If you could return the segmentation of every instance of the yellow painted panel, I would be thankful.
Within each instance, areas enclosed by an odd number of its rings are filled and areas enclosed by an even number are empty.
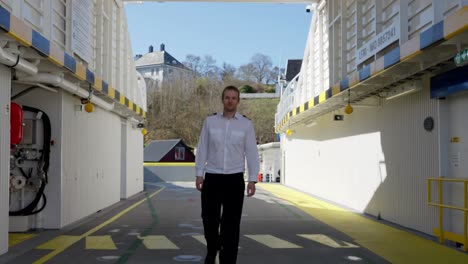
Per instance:
[[[27,46],[31,46],[32,44],[32,29],[24,22],[20,19],[13,15],[11,15],[10,18],[10,30],[8,34],[12,36],[17,40],[23,44]]]
[[[81,80],[86,80],[86,68],[82,65],[80,63],[76,63],[76,71],[75,73],[77,77]]]
[[[332,96],[334,96],[340,93],[341,92],[340,89],[340,84],[338,84],[340,83],[336,84],[333,86],[332,87]]]
[[[119,100],[120,104],[125,105],[125,96],[124,95],[120,95],[120,99]]]
[[[136,108],[136,113],[139,114],[141,113],[141,109],[138,105]]]
[[[101,91],[102,91],[102,79],[99,78],[95,76],[95,80],[94,85],[96,90]]]
[[[349,87],[351,87],[358,83],[359,83],[359,73],[358,71],[354,71],[349,77]]]
[[[108,89],[108,96],[113,99],[115,98],[115,89],[111,86],[109,84]]]
[[[51,240],[43,244],[38,246],[36,249],[54,250],[59,249],[63,249],[67,248],[75,243],[81,239],[82,239],[82,236],[71,236],[61,235],[63,236],[58,236]]]
[[[353,241],[361,246],[366,248],[385,259],[391,263],[423,263],[427,264],[450,263],[468,263],[468,255],[413,234],[378,222],[346,210],[335,205],[330,204],[294,190],[282,185],[258,184],[258,187],[270,192],[276,196],[289,202],[298,208],[320,221],[326,223],[331,227],[338,230],[351,237]]]
[[[462,32],[468,30],[468,6],[465,6],[453,14],[452,14],[447,18],[445,19],[444,24],[444,34],[445,39],[449,39]]]
[[[148,236],[144,237],[138,237],[143,240],[143,244],[145,245],[147,249],[179,249],[174,243],[170,241],[167,237],[163,236]]]
[[[290,242],[281,239],[271,235],[245,235],[245,236],[258,242],[268,247],[276,249],[283,249],[298,248],[302,248],[302,247]]]
[[[414,37],[414,38],[404,43],[400,48],[400,53],[401,61],[404,61],[408,60],[421,53],[420,49],[419,51],[420,45],[420,38],[418,37]]]
[[[147,112],[143,111],[143,117],[146,118],[146,113]]]
[[[359,248],[359,246],[343,241],[330,238],[329,236],[321,234],[298,234],[298,236],[311,240],[330,247],[335,248]]]
[[[375,61],[376,62],[371,63],[371,77],[384,70],[384,56],[381,57]]]
[[[110,235],[106,235],[104,236],[90,236],[86,237],[86,249],[106,250],[113,250],[117,249],[117,248]]]
[[[9,233],[9,245],[7,246],[11,247],[21,243],[36,236],[35,234],[19,233]]]
[[[301,113],[305,111],[305,104],[302,104],[300,107],[300,111]]]
[[[319,103],[321,103],[325,101],[326,99],[326,92],[321,92],[319,96]]]
[[[309,99],[309,109],[313,108],[314,104],[314,100],[313,97],[310,101]]]
[[[52,62],[61,67],[65,66],[64,65],[64,51],[60,46],[53,42],[50,42],[50,53],[49,57]]]
[[[129,104],[128,109],[133,110],[133,102],[129,100]]]

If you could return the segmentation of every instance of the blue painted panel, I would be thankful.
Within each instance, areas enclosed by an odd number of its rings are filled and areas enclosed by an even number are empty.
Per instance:
[[[326,90],[326,99],[333,97],[332,96],[332,88],[328,88],[330,89]]]
[[[34,48],[41,53],[41,55],[46,57],[49,56],[50,52],[50,43],[48,39],[43,36],[38,32],[34,30],[32,30],[32,44],[33,48]]]
[[[468,70],[468,65],[457,68],[442,74],[435,76],[431,78],[431,98],[439,98],[448,96],[448,95],[463,91],[468,91],[468,75],[466,74]]]
[[[443,21],[441,21],[425,31],[421,33],[420,34],[420,48],[421,50],[428,47],[438,41],[443,39],[444,35],[444,25]]]
[[[340,81],[340,91],[342,91],[346,90],[349,86],[349,79],[347,76],[346,78]]]
[[[104,94],[108,94],[108,84],[104,81],[102,81],[102,91]]]
[[[384,69],[386,69],[391,66],[399,62],[400,60],[400,47],[398,47],[385,54],[384,57]]]
[[[86,80],[90,83],[94,85],[95,80],[95,76],[93,72],[92,72],[88,69],[86,69]]]
[[[0,28],[1,28],[8,32],[10,29],[10,15],[9,11],[0,6]]]
[[[359,81],[362,81],[370,77],[371,75],[371,69],[370,65],[367,65],[363,67],[359,72]]]
[[[64,53],[64,66],[70,70],[74,73],[75,73],[76,69],[76,60],[71,56],[67,53]]]

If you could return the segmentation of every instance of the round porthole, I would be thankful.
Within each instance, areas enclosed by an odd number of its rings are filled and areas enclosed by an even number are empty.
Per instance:
[[[427,131],[432,131],[434,127],[434,121],[432,117],[427,117],[424,121],[423,126],[424,124],[424,129]]]

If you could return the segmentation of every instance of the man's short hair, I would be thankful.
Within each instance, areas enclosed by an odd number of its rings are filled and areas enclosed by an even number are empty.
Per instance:
[[[240,92],[238,88],[236,86],[230,85],[231,86],[227,86],[223,89],[222,96],[222,101],[224,98],[225,91],[229,90],[237,92],[239,101],[240,99]]]

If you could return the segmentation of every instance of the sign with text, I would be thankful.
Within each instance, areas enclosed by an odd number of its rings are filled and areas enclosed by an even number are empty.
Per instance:
[[[91,0],[82,0],[78,1],[72,1],[72,39],[71,44],[73,52],[84,60],[89,63],[92,58],[91,36],[92,24],[92,4]]]
[[[359,64],[366,60],[389,45],[400,38],[400,28],[399,23],[395,23],[381,32],[381,33],[366,43],[357,50],[357,64]]]

